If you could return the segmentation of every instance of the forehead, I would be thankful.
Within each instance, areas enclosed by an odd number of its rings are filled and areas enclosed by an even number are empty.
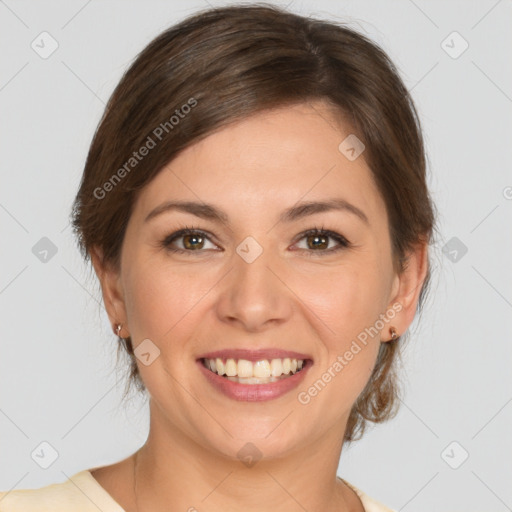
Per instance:
[[[154,178],[140,194],[135,210],[144,215],[158,203],[175,199],[206,202],[218,205],[229,214],[232,209],[234,216],[242,211],[263,216],[292,205],[300,200],[311,201],[333,197],[342,197],[366,212],[368,217],[382,215],[384,204],[376,186],[371,172],[364,159],[364,152],[356,159],[347,157],[345,140],[351,135],[351,128],[338,118],[321,102],[312,102],[260,112],[217,131],[183,151]]]

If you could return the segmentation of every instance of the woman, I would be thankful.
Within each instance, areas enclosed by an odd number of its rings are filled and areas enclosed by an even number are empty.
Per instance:
[[[278,7],[260,5],[208,9],[163,32],[142,51],[115,89],[93,140],[73,210],[73,223],[84,258],[90,259],[101,284],[104,303],[115,334],[131,359],[130,382],[150,396],[150,431],[147,441],[136,453],[114,464],[82,471],[68,481],[34,490],[16,490],[0,495],[0,510],[92,510],[138,512],[167,510],[380,511],[390,510],[335,474],[343,445],[361,438],[367,422],[382,422],[394,416],[399,395],[393,367],[402,340],[422,302],[429,276],[428,249],[434,225],[433,208],[426,185],[423,141],[414,106],[392,63],[376,45],[347,27],[294,15]]]

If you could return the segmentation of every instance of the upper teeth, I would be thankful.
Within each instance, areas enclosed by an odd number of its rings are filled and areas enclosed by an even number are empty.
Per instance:
[[[253,362],[243,359],[236,360],[232,358],[225,360],[219,358],[213,359],[204,358],[203,363],[206,368],[219,375],[225,375],[229,377],[253,377],[260,378],[279,377],[290,373],[294,374],[303,368],[304,360],[290,358],[266,360],[261,360]]]

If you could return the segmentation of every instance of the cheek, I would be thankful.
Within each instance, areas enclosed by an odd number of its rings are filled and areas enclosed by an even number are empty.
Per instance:
[[[135,259],[129,263],[130,271],[126,274],[125,285],[125,291],[127,314],[130,321],[130,328],[134,335],[135,342],[148,337],[157,344],[162,343],[170,338],[177,339],[176,332],[183,333],[197,321],[196,317],[201,300],[213,286],[214,280],[210,283],[207,274],[203,274],[199,280],[196,273],[190,273],[182,268],[153,263],[144,265]]]
[[[318,337],[321,341],[323,355],[305,388],[304,402],[310,399],[322,408],[328,408],[328,403],[334,401],[340,405],[330,412],[335,416],[348,412],[343,407],[353,403],[364,388],[373,370],[380,345],[380,329],[377,329],[379,317],[384,312],[387,281],[384,272],[378,267],[360,259],[335,271],[331,269],[323,276],[317,274],[314,279],[307,279],[296,283],[297,289],[312,313],[311,320],[318,328]],[[319,323],[315,318],[322,319]]]
[[[317,414],[323,416],[327,425],[335,421],[346,420],[352,406],[366,385],[372,373],[380,345],[380,337],[377,331],[371,329],[375,324],[381,311],[377,293],[378,284],[375,279],[370,279],[368,273],[359,275],[356,271],[346,274],[342,283],[330,285],[329,289],[319,289],[316,296],[310,296],[311,309],[317,317],[321,318],[322,322],[315,322],[319,329],[318,337],[322,345],[321,355],[315,368],[297,395],[298,402],[305,406],[304,413],[313,417]]]
[[[323,273],[318,273],[313,277],[305,278],[297,281],[294,287],[298,294],[321,321],[323,329],[331,345],[337,348],[341,349],[346,341],[355,337],[366,328],[374,325],[380,314],[384,312],[388,281],[384,273],[377,266],[359,262],[355,262],[337,269],[329,269]]]

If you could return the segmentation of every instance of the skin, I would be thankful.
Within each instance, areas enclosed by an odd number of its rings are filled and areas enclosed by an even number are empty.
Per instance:
[[[349,487],[335,477],[350,409],[371,375],[381,342],[389,341],[391,324],[401,335],[412,322],[427,269],[427,246],[419,245],[410,252],[408,269],[399,275],[394,272],[386,207],[363,156],[351,162],[337,148],[352,130],[336,120],[321,101],[265,111],[224,128],[185,150],[154,178],[138,196],[122,247],[120,270],[103,263],[100,249],[93,247],[92,258],[112,325],[123,324],[120,336],[132,338],[135,348],[147,337],[160,349],[160,355],[148,366],[137,363],[150,396],[150,433],[144,446],[133,455],[116,464],[93,470],[93,475],[128,512],[136,511],[133,472],[136,455],[139,511],[188,510],[192,507],[212,512],[243,509],[247,512],[264,510],[285,511],[309,510],[362,511],[361,501]],[[196,358],[210,350],[233,348],[282,348],[310,354],[314,363],[301,387],[267,402],[236,402],[214,390],[197,368]],[[401,310],[306,406],[298,402],[296,393],[309,389],[362,332],[395,304],[401,304]],[[291,222],[277,222],[280,213],[300,201],[318,201],[341,197],[364,212],[368,223],[348,211],[333,210],[314,214]],[[151,210],[169,200],[204,201],[224,211],[230,219],[226,225],[174,209],[144,222]],[[187,225],[214,235],[185,254],[169,252],[159,242]],[[320,250],[302,232],[319,226],[340,234],[352,244],[334,253],[327,250],[340,244],[329,237]],[[235,248],[249,235],[263,247],[263,253],[250,264],[239,256]],[[237,451],[249,441],[263,454],[258,463],[248,469],[237,457]],[[185,240],[180,237],[172,246],[183,249]]]

